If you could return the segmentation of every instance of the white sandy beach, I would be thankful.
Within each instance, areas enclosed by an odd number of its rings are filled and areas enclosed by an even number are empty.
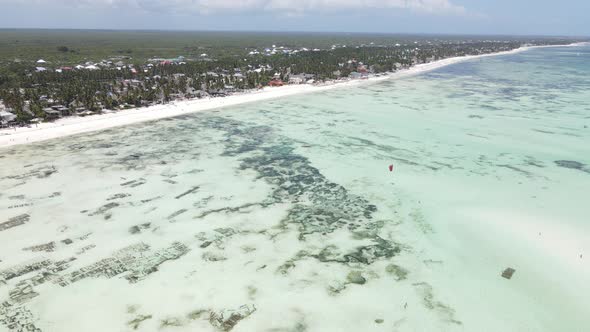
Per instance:
[[[242,93],[224,97],[177,101],[164,105],[133,109],[84,117],[66,117],[50,123],[42,123],[28,127],[13,128],[0,130],[0,147],[4,147],[41,141],[71,135],[94,131],[141,122],[154,120],[224,107],[306,93],[323,91],[331,89],[406,77],[434,70],[446,66],[462,62],[490,56],[513,54],[540,47],[557,47],[555,46],[534,46],[530,47],[523,47],[511,51],[473,56],[455,57],[418,65],[407,69],[381,76],[375,76],[368,79],[343,81],[318,85],[291,85],[273,88],[267,87],[261,90]]]

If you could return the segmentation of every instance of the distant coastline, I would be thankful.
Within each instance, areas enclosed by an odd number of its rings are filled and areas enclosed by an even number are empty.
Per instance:
[[[555,45],[527,46],[509,51],[470,56],[454,57],[417,65],[391,73],[377,75],[373,75],[366,79],[329,81],[317,84],[288,85],[281,87],[268,87],[258,90],[251,90],[222,97],[175,101],[169,104],[111,112],[84,117],[68,117],[60,119],[54,122],[42,123],[28,127],[19,127],[0,130],[0,148],[43,141],[56,138],[102,130],[110,128],[183,115],[226,107],[280,98],[288,96],[325,91],[336,88],[353,86],[412,76],[438,69],[449,65],[485,57],[514,54],[536,48],[574,46],[590,45],[590,43],[583,42],[566,45]]]

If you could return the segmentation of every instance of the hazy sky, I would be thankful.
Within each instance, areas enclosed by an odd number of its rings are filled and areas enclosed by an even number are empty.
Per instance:
[[[499,34],[590,35],[590,0],[362,0],[0,0],[0,28],[80,28],[105,29],[239,30],[310,31],[452,33]]]

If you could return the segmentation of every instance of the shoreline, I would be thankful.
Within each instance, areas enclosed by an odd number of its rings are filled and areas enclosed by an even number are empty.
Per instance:
[[[281,87],[266,87],[261,90],[252,90],[223,97],[174,101],[168,104],[132,109],[83,117],[72,116],[60,119],[54,122],[41,123],[33,127],[18,127],[0,130],[0,148],[43,141],[51,139],[112,128],[127,125],[227,107],[309,93],[320,92],[342,87],[348,87],[377,82],[414,76],[441,68],[453,64],[486,57],[515,54],[537,48],[587,45],[587,43],[575,43],[567,45],[555,45],[527,46],[508,51],[486,54],[448,58],[424,64],[420,64],[395,72],[363,79],[327,82],[319,85],[289,85]]]

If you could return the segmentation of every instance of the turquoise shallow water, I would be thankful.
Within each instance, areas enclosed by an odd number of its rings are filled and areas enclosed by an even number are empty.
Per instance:
[[[590,304],[590,231],[588,197],[590,174],[590,46],[537,49],[514,55],[493,57],[457,64],[415,77],[252,104],[0,150],[0,303],[0,330],[31,323],[43,331],[220,330],[247,331],[587,331],[590,324],[586,309]],[[507,266],[517,270],[510,281],[499,276]]]

